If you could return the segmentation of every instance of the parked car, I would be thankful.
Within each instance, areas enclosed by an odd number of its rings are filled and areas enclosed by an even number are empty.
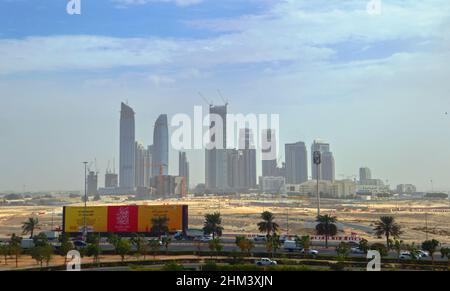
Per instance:
[[[262,266],[277,265],[277,262],[268,258],[263,258],[261,259],[257,261],[256,260],[256,265],[258,266]]]

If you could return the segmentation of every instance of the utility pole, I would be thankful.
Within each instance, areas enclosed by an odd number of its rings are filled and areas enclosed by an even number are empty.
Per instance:
[[[83,162],[84,166],[84,189],[85,193],[84,194],[84,202],[83,221],[83,240],[86,240],[87,238],[87,216],[86,218],[87,212],[87,166],[88,162]]]
[[[313,154],[313,161],[316,166],[316,170],[317,188],[317,215],[320,216],[320,211],[321,205],[319,187],[319,179],[320,171],[319,167],[321,163],[321,152],[319,151],[315,151]]]

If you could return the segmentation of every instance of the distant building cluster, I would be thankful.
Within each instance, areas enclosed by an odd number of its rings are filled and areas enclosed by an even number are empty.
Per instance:
[[[180,162],[179,176],[173,176],[169,175],[169,141],[168,120],[167,115],[163,114],[159,116],[155,123],[153,133],[153,145],[145,146],[136,140],[135,133],[135,112],[128,104],[121,103],[120,131],[120,148],[119,175],[108,170],[105,176],[105,187],[98,190],[99,195],[109,195],[135,194],[142,198],[175,197],[181,197],[187,194],[187,190],[189,186],[189,163],[184,152],[179,154]]]
[[[197,185],[193,192],[219,194],[261,192],[260,193],[314,196],[319,192],[322,197],[339,198],[368,197],[398,194],[413,194],[417,192],[416,187],[410,184],[398,185],[396,191],[391,191],[390,186],[382,180],[373,178],[371,170],[362,166],[359,171],[359,180],[348,178],[337,181],[335,170],[335,159],[329,143],[321,140],[314,140],[308,153],[307,145],[301,141],[285,144],[285,162],[281,161],[273,154],[270,159],[261,159],[262,176],[257,177],[257,150],[255,146],[255,133],[249,128],[240,128],[238,134],[238,148],[227,148],[227,124],[228,104],[218,106],[210,105],[208,114],[218,116],[222,119],[222,128],[216,129],[216,120],[209,120],[209,146],[205,150],[205,183]],[[186,152],[178,151],[178,175],[169,175],[169,135],[167,115],[163,114],[156,120],[153,131],[153,144],[146,146],[135,139],[135,112],[129,105],[122,103],[120,122],[120,151],[119,174],[109,168],[105,173],[105,187],[98,189],[98,173],[90,171],[87,178],[88,195],[106,195],[135,194],[140,198],[182,197],[188,194],[190,182],[190,167]],[[277,132],[273,129],[263,129],[260,142],[270,142],[271,149],[261,149],[261,157],[269,151],[277,152],[276,144]],[[321,158],[319,163],[312,162],[317,155]],[[310,157],[310,166],[308,166],[308,157]],[[216,136],[217,132],[223,136]]]

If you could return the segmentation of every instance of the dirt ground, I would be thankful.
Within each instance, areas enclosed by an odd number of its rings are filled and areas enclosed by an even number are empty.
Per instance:
[[[203,223],[203,217],[206,213],[221,212],[225,233],[234,234],[254,234],[258,233],[256,224],[260,221],[260,214],[264,211],[270,211],[274,213],[282,233],[297,234],[314,234],[314,220],[317,213],[315,199],[295,197],[284,198],[256,195],[243,195],[230,197],[209,197],[129,202],[125,201],[121,198],[107,197],[99,202],[89,202],[89,205],[120,204],[189,204],[189,228],[201,228]],[[450,243],[450,202],[446,200],[429,201],[419,200],[404,200],[366,201],[322,199],[322,214],[331,214],[338,217],[340,233],[345,234],[355,233],[372,241],[377,239],[371,232],[374,222],[384,215],[394,216],[404,232],[401,238],[407,242],[422,242],[427,237],[436,239],[446,244]],[[37,216],[41,224],[41,230],[49,230],[62,224],[62,206],[0,206],[0,238],[9,237],[12,233],[21,234],[21,225],[29,216]]]

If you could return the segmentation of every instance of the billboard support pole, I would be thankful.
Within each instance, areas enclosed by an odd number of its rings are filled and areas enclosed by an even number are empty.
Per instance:
[[[83,240],[86,241],[87,239],[87,218],[86,220],[87,210],[87,166],[88,162],[83,162],[84,164],[84,201],[83,220]]]

